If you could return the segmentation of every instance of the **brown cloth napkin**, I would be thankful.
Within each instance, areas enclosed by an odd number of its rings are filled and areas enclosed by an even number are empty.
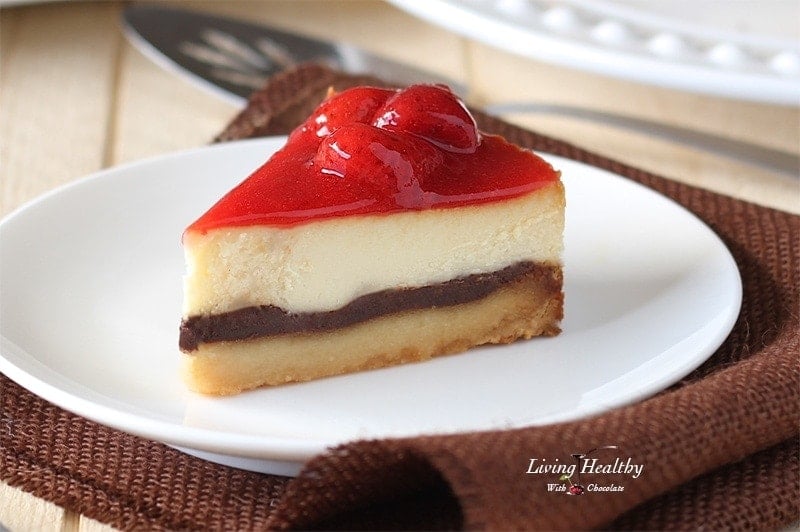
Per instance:
[[[203,462],[162,445],[102,427],[52,406],[0,375],[0,476],[3,480],[77,512],[125,529],[245,529],[268,528],[423,529],[446,528],[495,529],[775,529],[800,521],[800,250],[800,217],[680,184],[476,112],[482,130],[504,135],[514,143],[607,169],[657,190],[695,213],[721,236],[737,261],[745,287],[742,311],[730,336],[709,360],[680,383],[650,399],[585,420],[535,428],[351,443],[313,459],[296,480],[256,474]],[[288,132],[304,118],[332,86],[338,88],[381,81],[349,76],[323,67],[307,65],[277,76],[252,96],[246,109],[219,135],[218,141]],[[619,470],[583,474],[584,495],[574,496],[548,490],[548,484],[559,483],[557,474],[535,473],[536,465],[576,463],[571,454],[614,445],[587,455],[605,465],[617,460],[642,468],[639,477]],[[589,491],[590,485],[622,487],[623,491]]]

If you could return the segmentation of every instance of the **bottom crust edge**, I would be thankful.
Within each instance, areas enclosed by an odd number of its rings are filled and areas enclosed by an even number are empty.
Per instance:
[[[554,336],[560,332],[559,324],[563,316],[563,295],[561,291],[561,270],[553,271],[557,279],[531,275],[519,279],[478,300],[454,306],[429,308],[388,315],[344,328],[325,332],[270,336],[248,340],[204,343],[190,354],[182,353],[183,377],[190,390],[209,395],[231,395],[255,388],[298,382],[427,360],[434,357],[458,353],[480,345],[509,343],[538,336]]]

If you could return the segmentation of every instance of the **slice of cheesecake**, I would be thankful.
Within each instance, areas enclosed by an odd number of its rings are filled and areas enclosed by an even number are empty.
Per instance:
[[[462,102],[443,86],[418,85],[397,91],[360,86],[329,97],[289,138],[284,147],[186,229],[183,237],[187,266],[183,319],[179,336],[189,388],[206,394],[231,394],[255,387],[301,381],[398,364],[466,350],[474,346],[558,334],[563,312],[561,255],[564,218],[564,191],[557,171],[539,157],[496,136],[481,134]]]

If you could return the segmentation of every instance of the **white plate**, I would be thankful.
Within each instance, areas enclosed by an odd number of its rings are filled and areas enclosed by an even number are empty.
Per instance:
[[[596,73],[665,87],[746,100],[800,106],[800,2],[784,0],[764,0],[757,2],[716,0],[502,0],[390,0],[395,6],[457,33],[522,56]]]
[[[561,336],[479,349],[429,362],[250,392],[229,398],[207,398],[186,391],[178,376],[177,333],[181,309],[183,262],[180,238],[183,228],[285,141],[280,138],[236,142],[179,153],[104,171],[40,197],[0,222],[0,334],[0,371],[34,393],[66,409],[106,425],[178,447],[205,458],[253,470],[293,475],[305,460],[329,446],[354,439],[525,426],[577,418],[635,401],[663,389],[702,363],[724,340],[738,315],[742,287],[735,263],[717,236],[690,213],[659,194],[613,174],[569,160],[547,157],[563,171],[568,203],[565,242],[566,315]]]

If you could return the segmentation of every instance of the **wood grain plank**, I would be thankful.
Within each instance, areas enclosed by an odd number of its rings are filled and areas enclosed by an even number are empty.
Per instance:
[[[120,37],[117,25],[120,3],[108,2],[88,9],[73,3],[47,4],[14,8],[11,35],[4,44],[3,75],[0,79],[0,158],[3,162],[0,201],[0,212],[4,213],[45,191],[102,167],[114,66],[114,46]]]
[[[89,518],[85,516],[80,516],[80,519],[78,529],[81,532],[113,532],[117,529],[93,519]]]
[[[122,48],[119,90],[116,98],[115,121],[112,150],[108,158],[111,163],[127,162],[179,150],[207,145],[238,110],[226,102],[198,88],[172,73],[163,70],[127,43]]]
[[[64,510],[54,504],[47,502],[21,490],[12,487],[0,480],[0,523],[9,530],[13,532],[40,531],[61,531],[64,517]]]

